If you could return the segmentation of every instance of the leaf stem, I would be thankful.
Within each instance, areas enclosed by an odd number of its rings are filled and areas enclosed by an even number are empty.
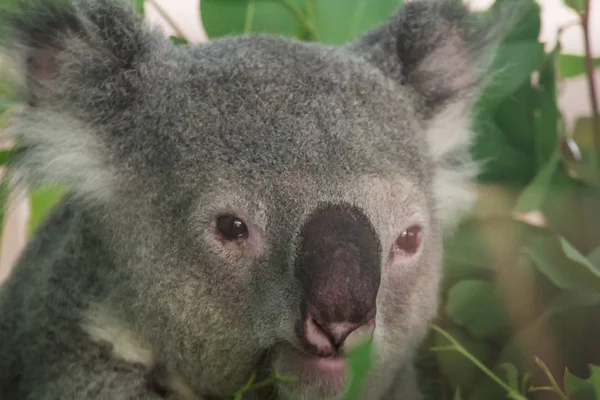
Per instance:
[[[579,10],[574,0],[569,0],[570,6],[578,12],[583,32],[585,55],[586,72],[588,83],[589,93],[592,111],[592,124],[594,145],[596,152],[596,158],[600,157],[600,112],[597,99],[597,89],[594,74],[595,69],[591,52],[590,33],[590,26],[589,28],[591,0],[585,0],[584,6],[584,10]]]
[[[542,360],[535,356],[535,361],[538,366],[542,369],[549,380],[552,388],[546,387],[530,387],[529,391],[544,390],[550,390],[554,392],[563,400],[570,400],[566,394],[562,391],[551,372]]]
[[[154,0],[145,0],[152,5],[161,16],[172,28],[175,32],[177,36],[181,38],[186,40],[188,42],[192,42],[185,34],[178,24],[176,23],[174,19],[170,17],[168,13]]]
[[[586,0],[585,5],[585,9],[582,16],[582,22],[584,35],[586,67],[589,86],[591,105],[592,106],[593,118],[594,140],[596,148],[596,152],[600,155],[600,113],[598,105],[596,83],[594,77],[594,65],[591,51],[589,19],[590,21],[590,8],[591,0]]]
[[[317,32],[314,26],[308,18],[304,15],[302,11],[295,6],[290,0],[280,0],[283,5],[287,7],[289,11],[293,13],[295,17],[299,20],[311,36],[314,41],[319,41],[319,37]]]
[[[513,389],[499,378],[490,370],[472,355],[457,341],[447,332],[441,328],[435,325],[434,324],[432,328],[449,340],[458,352],[474,364],[489,377],[508,392],[511,398],[517,400],[527,400],[527,398],[518,392]]]
[[[251,32],[255,9],[253,0],[249,0],[247,6],[245,22],[244,31],[246,34]]]

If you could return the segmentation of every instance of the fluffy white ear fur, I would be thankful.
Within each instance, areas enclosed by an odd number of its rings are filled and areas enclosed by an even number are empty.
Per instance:
[[[480,165],[471,158],[470,148],[474,135],[471,124],[471,118],[470,113],[465,112],[464,104],[458,103],[448,107],[430,120],[427,129],[427,139],[435,167],[434,186],[434,193],[437,200],[438,216],[442,222],[446,233],[451,233],[467,212],[471,210],[477,198],[476,188],[474,180],[479,170]]]
[[[81,122],[65,115],[46,110],[34,110],[29,109],[22,111],[27,113],[26,118],[20,118],[18,112],[14,117],[13,131],[18,134],[18,139],[26,143],[26,156],[16,158],[11,170],[11,174],[16,181],[34,185],[47,184],[55,184],[73,190],[79,195],[95,200],[103,201],[107,200],[113,195],[114,181],[117,175],[108,158],[108,152],[100,140],[100,136],[91,128],[86,126]]]

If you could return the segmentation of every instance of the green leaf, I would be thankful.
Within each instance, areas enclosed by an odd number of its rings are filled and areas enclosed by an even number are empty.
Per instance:
[[[600,268],[600,247],[596,247],[595,249],[590,252],[587,256],[587,259],[598,268]]]
[[[591,165],[587,164],[583,162],[579,162],[565,161],[565,165],[573,175],[573,177],[584,184],[597,189],[600,189],[600,169]]]
[[[12,150],[0,150],[0,165],[5,165],[11,162],[16,153],[15,151],[11,149]]]
[[[179,37],[175,36],[171,36],[169,37],[172,43],[177,46],[181,46],[188,45],[188,41],[186,39]]]
[[[476,338],[481,339],[486,339],[495,338],[509,331],[509,322],[501,301],[493,284],[484,280],[466,280],[458,283],[450,289],[448,296],[447,309],[449,315],[457,325],[464,327]]]
[[[509,363],[502,363],[499,367],[503,369],[506,373],[507,380],[505,380],[510,387],[519,393],[520,391],[518,375],[518,370],[513,364]]]
[[[477,133],[473,146],[472,151],[474,158],[485,163],[485,167],[478,178],[479,181],[488,182],[508,182],[521,185],[524,185],[531,181],[535,175],[535,170],[536,166],[535,159],[527,152],[515,146],[510,140],[509,136],[499,128],[491,118],[483,112],[477,117],[475,126]],[[489,106],[489,104],[484,104],[483,107]]]
[[[574,400],[593,400],[597,399],[594,394],[594,387],[593,383],[583,379],[577,377],[571,374],[567,368],[565,368],[564,380],[564,384],[565,390],[567,395]]]
[[[144,6],[145,0],[134,0],[135,2],[135,7],[138,12],[142,15],[144,15]]]
[[[541,30],[541,17],[540,13],[541,9],[537,1],[533,0],[525,0],[519,3],[519,7],[520,19],[513,26],[507,34],[504,41],[525,40],[530,40],[537,41]],[[492,6],[492,10],[496,9],[514,1],[515,0],[496,0]]]
[[[296,14],[286,4],[305,15],[305,0],[201,0],[200,5],[203,24],[209,38],[214,38],[245,33],[262,33],[278,35],[289,37],[297,37],[299,31],[303,24]],[[249,10],[251,14],[248,21],[247,15]],[[247,25],[252,28],[246,32]]]
[[[462,397],[461,397],[459,388],[456,388],[454,395],[453,400],[462,400]]]
[[[593,365],[589,365],[590,371],[590,377],[588,378],[588,382],[589,382],[593,385],[595,396],[596,394],[596,399],[600,399],[600,367]]]
[[[355,38],[369,29],[384,22],[398,6],[401,1],[395,0],[315,0],[315,10],[316,28],[319,33],[320,41],[329,44],[343,44]]]
[[[556,151],[547,163],[524,190],[519,197],[516,205],[514,211],[518,213],[523,213],[535,210],[541,210],[546,202],[547,197],[551,194],[551,188],[560,160],[560,155]]]
[[[543,274],[558,287],[563,289],[600,291],[600,270],[582,255],[569,243],[562,237],[557,237],[549,233],[544,234],[540,233],[533,236],[523,250],[534,262],[538,269]]]
[[[441,373],[451,388],[456,388],[460,387],[467,392],[477,384],[484,374],[474,363],[455,350],[437,350],[435,352]],[[493,359],[493,348],[486,343],[482,341],[475,340],[463,330],[453,326],[448,326],[443,329],[447,332],[478,360],[485,364]],[[440,348],[447,347],[450,341],[437,331],[433,335],[433,343],[435,347]]]
[[[532,87],[531,83],[528,79],[513,93],[506,98],[502,99],[494,111],[494,121],[498,127],[506,136],[511,145],[521,150],[522,152],[530,154],[534,152],[536,131],[535,130],[534,118],[536,106],[536,92]]]
[[[46,188],[42,187],[35,189],[31,195],[31,213],[29,221],[29,233],[30,235],[46,217],[51,208],[58,203],[65,193],[64,189],[54,188]]]
[[[588,292],[576,290],[563,290],[551,299],[546,306],[544,312],[537,318],[541,321],[547,320],[553,316],[565,311],[576,308],[600,305],[600,292]]]
[[[566,240],[561,237],[561,246],[568,258],[584,266],[591,271],[597,276],[600,277],[600,266],[595,266],[583,255]]]
[[[481,234],[482,224],[475,220],[472,220],[464,222],[455,233],[446,238],[444,246],[444,287],[448,288],[463,279],[484,278],[490,277],[491,273],[489,269],[490,259],[484,239]]]
[[[372,366],[373,346],[372,341],[364,341],[348,352],[348,358],[347,362],[350,370],[350,381],[348,385],[345,400],[357,400],[362,398],[362,390],[367,376]]]
[[[145,0],[128,0],[128,1],[136,10],[139,14],[144,15],[144,6]]]
[[[587,73],[586,64],[586,60],[584,56],[573,55],[565,54],[561,54],[558,58],[558,69],[560,73],[563,77],[568,78],[577,76],[582,75]],[[593,63],[595,67],[600,67],[600,58],[594,58]]]
[[[493,107],[502,100],[513,93],[526,82],[530,80],[531,74],[540,63],[544,55],[544,51],[543,44],[532,40],[514,40],[516,41],[503,42],[499,47],[494,61],[492,67],[492,82],[487,86],[482,95],[482,100],[486,103],[491,103]]]
[[[557,102],[555,65],[554,60],[556,56],[556,52],[551,52],[546,58],[544,66],[539,72],[538,83],[536,93],[539,112],[534,112],[535,140],[535,150],[538,166],[542,166],[550,160],[558,147],[558,132],[559,114]]]
[[[585,0],[563,0],[564,4],[566,5],[577,12],[582,12],[585,8]]]

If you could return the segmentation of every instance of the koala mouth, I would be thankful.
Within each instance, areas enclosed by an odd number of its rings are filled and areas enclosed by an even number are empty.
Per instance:
[[[332,347],[329,342],[319,343],[318,338],[309,333],[307,342],[289,343],[280,347],[275,360],[278,371],[281,375],[294,376],[298,378],[301,386],[306,385],[315,386],[328,396],[335,396],[344,391],[348,382],[349,373],[347,364],[348,360],[347,356],[349,351],[365,341],[372,341],[374,324],[370,323],[355,330],[338,346]],[[311,342],[315,344],[321,344],[326,347],[306,345]]]
[[[320,357],[316,356],[301,355],[299,358],[302,370],[308,370],[320,376],[326,375],[325,376],[333,378],[344,378],[346,371],[346,360],[344,357],[340,356]]]

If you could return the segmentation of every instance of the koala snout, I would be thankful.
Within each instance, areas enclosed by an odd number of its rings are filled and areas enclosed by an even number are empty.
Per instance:
[[[296,260],[295,271],[304,295],[301,304],[297,333],[300,339],[309,351],[319,356],[327,356],[338,354],[348,345],[347,340],[354,341],[356,336],[365,337],[371,336],[375,328],[376,300],[381,278],[381,247],[379,238],[369,219],[359,208],[347,205],[336,204],[321,207],[311,214],[303,226]]]
[[[371,340],[375,327],[375,318],[365,318],[366,322],[355,323],[349,322],[336,322],[330,323],[319,321],[309,314],[305,320],[304,325],[304,338],[313,348],[317,350],[317,354],[325,356],[335,354],[340,351],[344,352],[349,350],[361,341],[366,341]]]

